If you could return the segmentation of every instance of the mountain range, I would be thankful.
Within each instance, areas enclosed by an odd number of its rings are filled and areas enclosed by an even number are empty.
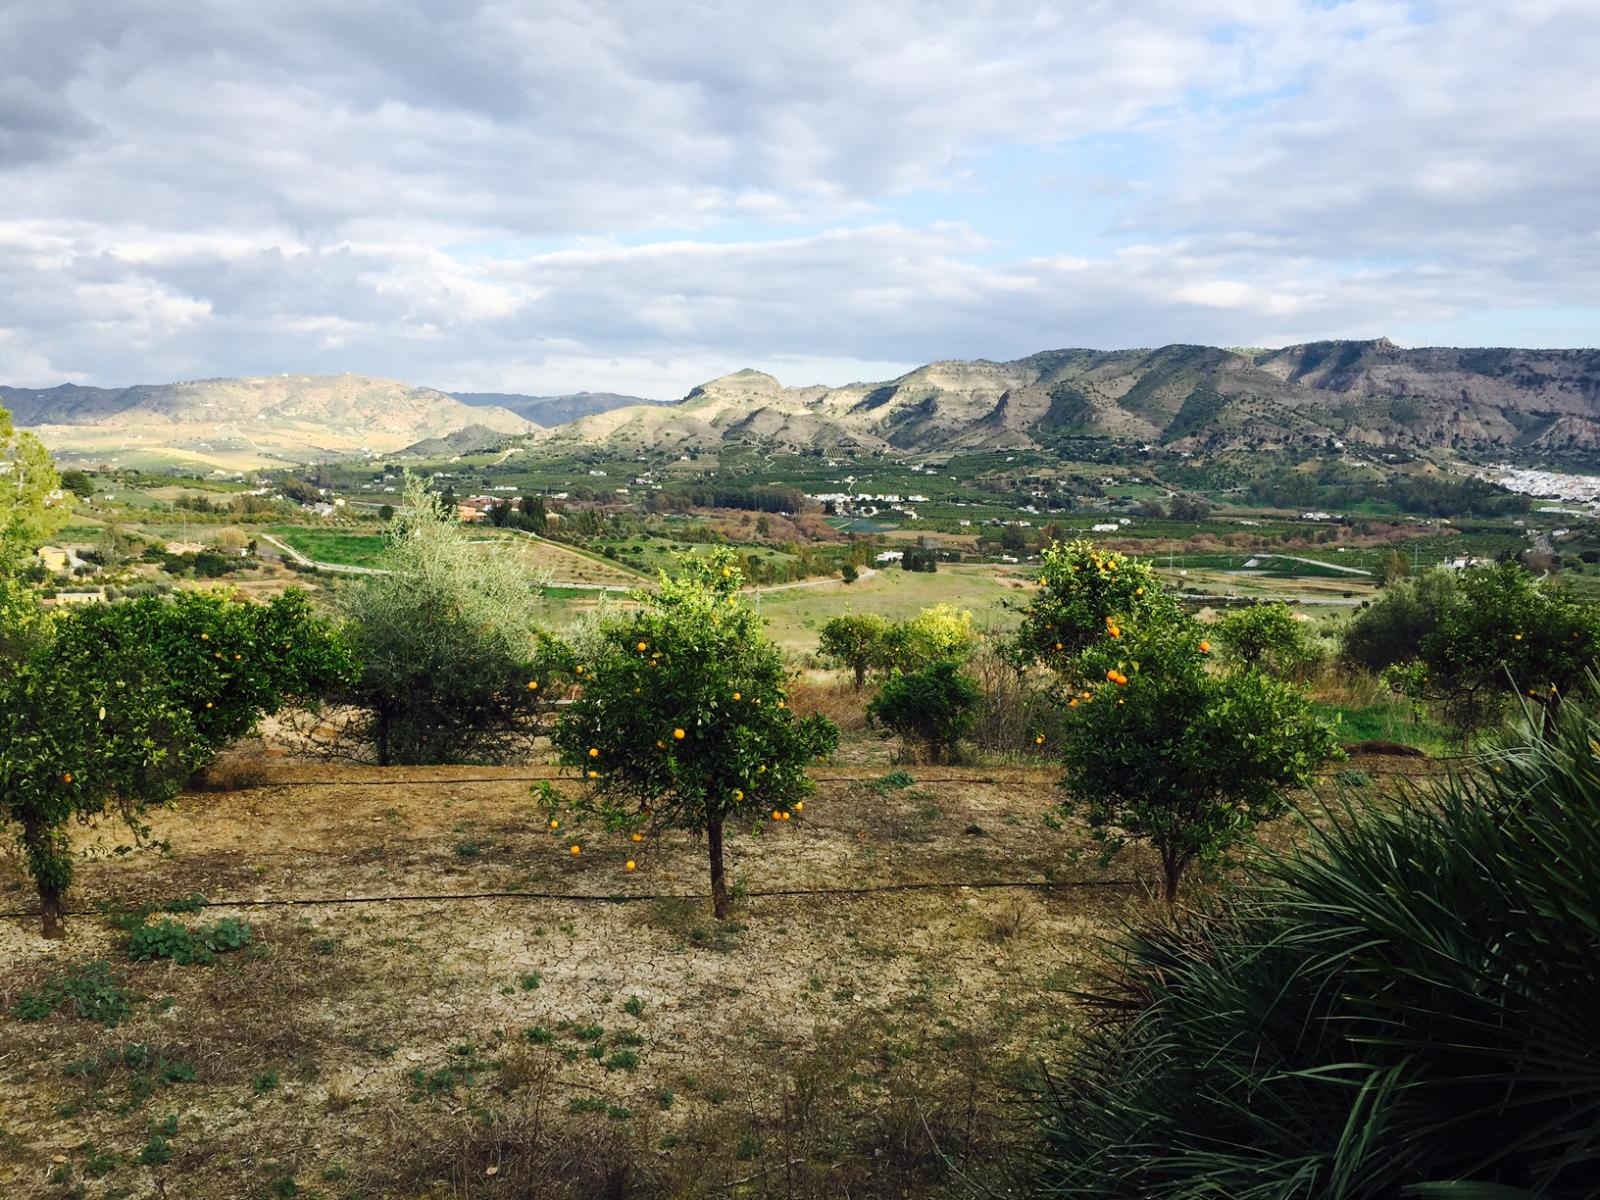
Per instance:
[[[1600,448],[1600,350],[1404,349],[1380,339],[1306,344],[1269,351],[1177,345],[1147,350],[1104,351],[1072,349],[1044,352],[1011,362],[942,360],[888,381],[835,387],[784,387],[770,375],[746,369],[701,385],[671,409],[620,408],[533,435],[536,441],[684,445],[736,440],[800,448],[821,446],[909,452],[1049,446],[1084,437],[1189,450],[1273,448],[1341,442],[1379,447],[1440,448],[1523,456]]]
[[[559,446],[609,444],[621,449],[711,447],[727,441],[797,449],[895,450],[907,453],[1062,446],[1082,437],[1187,450],[1261,450],[1332,443],[1421,450],[1444,449],[1525,459],[1600,452],[1600,350],[1407,349],[1381,339],[1311,343],[1278,349],[1235,349],[1182,345],[1143,350],[1056,349],[1008,362],[950,360],[927,364],[888,382],[786,388],[770,375],[745,369],[701,385],[673,404],[605,393],[552,396],[445,392],[351,375],[223,379],[117,389],[65,386],[39,390],[0,388],[0,403],[63,455],[124,461],[153,454],[238,468],[359,453],[475,449],[505,441]]]

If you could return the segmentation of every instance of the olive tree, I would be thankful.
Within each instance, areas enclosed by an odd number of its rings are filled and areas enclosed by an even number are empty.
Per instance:
[[[426,491],[423,481],[407,473],[403,509],[388,526],[380,573],[367,575],[341,595],[345,632],[361,664],[361,673],[346,699],[363,714],[351,732],[364,751],[369,746],[380,764],[502,760],[525,750],[535,731],[532,721],[544,698],[533,684],[542,643],[532,609],[546,578],[518,554],[514,542],[494,553],[475,543],[460,526],[454,510]]]
[[[61,496],[61,479],[48,451],[34,435],[16,431],[9,411],[0,406],[0,575],[13,573],[17,567],[68,520],[71,506]]]
[[[574,648],[570,674],[581,690],[562,714],[553,737],[561,764],[583,771],[582,794],[566,799],[549,786],[540,789],[547,807],[598,822],[606,830],[644,836],[672,828],[705,835],[714,912],[722,920],[731,912],[723,855],[727,825],[789,820],[812,789],[805,766],[835,748],[838,730],[822,716],[798,718],[786,704],[786,671],[779,651],[763,632],[760,618],[738,595],[742,581],[733,552],[718,548],[705,555],[686,557],[677,578],[662,577],[658,590],[638,593],[638,610],[606,619]]]

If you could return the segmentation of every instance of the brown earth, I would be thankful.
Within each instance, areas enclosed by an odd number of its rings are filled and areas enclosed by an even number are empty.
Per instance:
[[[825,770],[801,818],[731,839],[731,879],[746,892],[730,925],[709,919],[700,849],[680,834],[649,844],[550,830],[529,789],[538,769],[381,770],[255,759],[234,771],[242,791],[187,793],[152,823],[171,851],[113,854],[117,830],[82,831],[81,846],[103,852],[80,865],[66,943],[38,939],[16,861],[0,861],[0,1076],[0,1192],[8,1196],[172,1196],[915,1195],[941,1192],[968,1155],[987,1163],[1005,1138],[1006,1087],[1074,1026],[1076,988],[1109,929],[1153,910],[1137,854],[1104,871],[1086,856],[1082,830],[1047,828],[1051,776],[1034,770],[911,768],[918,783],[899,789],[872,783],[880,770]],[[101,910],[200,892],[218,907],[176,918],[191,924],[237,914],[253,925],[253,942],[210,966],[126,962],[126,935]],[[139,996],[132,1018],[112,1029],[63,1013],[28,1022],[10,1015],[18,1000],[77,963],[104,957]],[[193,1069],[193,1082],[151,1083],[151,1072],[102,1060],[132,1045]],[[141,1163],[154,1127],[176,1115],[167,1164]]]

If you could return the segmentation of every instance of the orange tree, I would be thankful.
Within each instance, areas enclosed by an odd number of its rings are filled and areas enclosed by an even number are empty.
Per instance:
[[[12,824],[40,896],[43,935],[61,937],[65,895],[74,875],[67,826],[116,811],[141,838],[148,832],[138,820],[149,804],[167,801],[220,748],[247,731],[258,717],[293,702],[307,702],[349,679],[352,667],[342,647],[323,622],[312,615],[304,593],[290,592],[266,605],[234,603],[212,594],[186,593],[171,600],[149,599],[77,609],[51,624],[0,678],[0,821]]]
[[[1117,622],[1172,618],[1182,612],[1175,599],[1165,590],[1151,567],[1082,539],[1068,543],[1053,542],[1042,552],[1043,566],[1038,577],[1041,588],[1028,606],[1014,644],[1016,658],[1023,663],[1041,662],[1070,675],[1083,652],[1117,628]]]
[[[1041,591],[1030,607],[1017,645],[1021,656],[1042,659],[1056,672],[1068,721],[1061,752],[1069,798],[1061,808],[1084,817],[1110,853],[1130,839],[1148,842],[1162,858],[1164,895],[1173,902],[1189,865],[1217,863],[1258,823],[1279,816],[1288,807],[1284,793],[1338,751],[1330,730],[1314,718],[1302,690],[1244,663],[1232,671],[1214,670],[1206,632],[1165,589],[1149,568],[1083,542],[1048,547]]]
[[[798,718],[786,705],[784,664],[776,647],[764,636],[758,616],[737,596],[742,580],[733,553],[719,548],[702,557],[686,557],[677,578],[662,578],[658,591],[639,594],[640,610],[605,622],[574,650],[570,671],[581,691],[563,713],[553,736],[561,764],[582,769],[586,785],[579,796],[565,800],[548,786],[542,789],[546,805],[597,821],[607,830],[645,836],[671,827],[705,834],[715,915],[725,919],[731,911],[722,850],[727,824],[788,820],[812,788],[805,765],[837,746],[837,728],[823,717]]]
[[[1544,587],[1520,565],[1508,563],[1465,571],[1440,611],[1438,622],[1415,646],[1416,661],[1393,676],[1408,695],[1438,703],[1447,718],[1465,734],[1503,716],[1512,694],[1519,692],[1540,705],[1555,707],[1562,695],[1583,681],[1600,651],[1600,610],[1559,591]]]
[[[1211,671],[1203,628],[1186,616],[1121,629],[1122,637],[1091,646],[1080,659],[1086,673],[1099,670],[1100,682],[1069,701],[1070,720],[1062,746],[1067,812],[1080,811],[1110,852],[1129,839],[1147,841],[1161,856],[1165,899],[1175,902],[1184,872],[1192,864],[1215,865],[1259,823],[1281,816],[1288,808],[1286,793],[1339,751],[1331,730],[1312,716],[1308,700],[1301,688],[1251,667],[1225,672]]]

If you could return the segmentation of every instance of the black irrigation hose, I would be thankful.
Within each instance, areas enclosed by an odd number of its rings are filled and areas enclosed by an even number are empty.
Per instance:
[[[478,892],[392,895],[186,901],[185,909],[302,907],[407,902],[470,901],[500,899],[523,899],[616,904],[649,901],[710,899],[707,893],[632,893],[580,894],[516,890]],[[851,887],[769,889],[742,893],[744,899],[838,896],[844,897],[944,890],[1053,890],[1133,887],[1138,882],[1129,878],[1054,882],[989,880],[969,881],[925,881]],[[65,911],[63,916],[128,915],[135,909],[99,909]],[[0,918],[39,917],[39,909],[0,910]]]
[[[395,787],[530,782],[581,783],[579,776],[553,773],[546,774],[424,779],[388,779],[366,780],[332,779],[297,779],[265,782],[226,789],[198,789],[198,794],[214,794],[226,791],[241,791],[311,787]],[[1346,770],[1359,770],[1370,777],[1436,778],[1449,772],[1435,770],[1413,771],[1368,769],[1357,766],[1348,766],[1338,771],[1315,772],[1309,777],[1319,779],[1336,778]],[[1020,781],[988,776],[923,776],[915,777],[915,784],[948,783],[976,783],[1001,784]],[[883,777],[877,774],[854,776],[822,776],[816,782],[843,783],[875,783]],[[1429,766],[1468,760],[1467,755],[1454,758],[1429,760]],[[1012,768],[1019,771],[1048,773],[1046,768]]]

